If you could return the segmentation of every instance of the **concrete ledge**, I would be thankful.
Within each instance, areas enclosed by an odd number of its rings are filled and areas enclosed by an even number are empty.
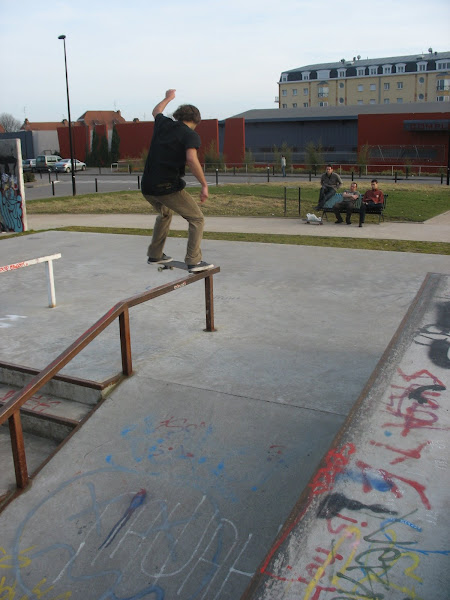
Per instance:
[[[58,375],[41,388],[40,392],[71,400],[92,406],[96,405],[117,383],[121,376],[114,377],[103,382],[99,382],[72,377]],[[21,388],[27,384],[41,370],[22,366],[0,362],[0,382]]]
[[[343,426],[293,510],[244,594],[241,600],[329,600],[339,598],[387,598],[391,600],[420,599],[446,600],[450,589],[448,503],[450,485],[448,453],[450,365],[450,276],[429,273],[414,301]]]

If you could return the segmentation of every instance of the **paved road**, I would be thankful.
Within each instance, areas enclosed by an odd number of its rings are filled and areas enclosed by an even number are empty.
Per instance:
[[[96,189],[96,181],[98,192],[106,192],[132,190],[139,190],[139,181],[143,174],[109,173],[99,174],[97,169],[89,169],[85,172],[76,173],[76,188],[77,194],[95,193]],[[36,183],[26,185],[26,201],[53,197],[72,196],[71,174],[58,174],[58,181],[54,173],[50,173],[50,181],[48,174],[36,174]],[[242,184],[267,182],[267,174],[251,175],[238,175],[219,173],[218,178],[218,184],[238,183]],[[270,181],[279,183],[283,183],[287,186],[297,187],[303,183],[309,181],[308,177],[289,176],[285,178],[270,175]],[[440,185],[440,178],[414,178],[407,181],[412,183],[431,184]],[[197,180],[192,176],[187,175],[185,179],[188,187],[198,186]],[[208,173],[206,178],[210,186],[216,186],[216,175]],[[365,177],[360,180],[368,185],[371,177]],[[385,178],[379,177],[380,181],[393,181],[393,177]],[[319,183],[320,175],[312,180]],[[54,194],[53,187],[51,182],[54,182]]]

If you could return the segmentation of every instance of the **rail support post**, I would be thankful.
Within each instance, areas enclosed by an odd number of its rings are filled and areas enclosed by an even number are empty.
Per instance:
[[[130,376],[132,373],[132,365],[131,346],[130,335],[129,316],[129,312],[128,307],[125,307],[119,318],[120,339],[121,347],[122,369],[123,375]]]
[[[205,294],[206,316],[206,329],[203,331],[209,332],[213,332],[217,330],[214,327],[214,311],[213,288],[213,276],[211,275],[205,278]]]
[[[29,479],[28,475],[25,450],[21,420],[20,415],[20,410],[16,410],[10,418],[8,419],[14,464],[17,487],[22,489],[26,487]]]

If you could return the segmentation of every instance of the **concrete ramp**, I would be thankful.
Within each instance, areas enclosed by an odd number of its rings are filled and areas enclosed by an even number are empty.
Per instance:
[[[270,549],[242,598],[248,600],[335,600],[339,599],[446,600],[450,597],[450,528],[448,519],[450,488],[449,452],[450,406],[450,276],[429,273],[413,303],[343,426]]]

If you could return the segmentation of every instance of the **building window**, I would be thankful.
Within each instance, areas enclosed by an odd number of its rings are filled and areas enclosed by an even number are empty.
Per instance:
[[[419,79],[419,83],[422,84],[425,82],[425,78],[424,77],[420,77]]]
[[[374,99],[370,99],[369,103],[373,105],[376,104],[376,100]]]
[[[357,101],[358,105],[363,105],[363,100],[359,100]]]
[[[308,107],[309,106],[308,102],[304,102],[303,105],[303,107]]]
[[[437,61],[436,66],[436,68],[437,70],[450,69],[450,62],[444,61]]]
[[[284,89],[282,91],[282,96],[285,96],[283,97],[287,96],[287,91],[288,90]]]
[[[375,91],[376,89],[376,84],[370,84],[370,89],[371,91]]]
[[[293,103],[293,108],[297,108],[297,103]]]
[[[282,104],[282,108],[287,108],[287,104]]]
[[[309,93],[309,88],[303,88],[303,94],[307,96]]]
[[[320,101],[319,104],[320,107],[324,107],[328,106],[328,102],[324,101]]]
[[[392,70],[392,66],[390,65],[384,65],[383,68],[383,73],[384,75],[391,74]]]
[[[427,64],[425,63],[418,63],[417,66],[417,70],[420,71],[418,72],[423,71],[421,72],[426,71]]]
[[[339,83],[339,88],[343,89],[344,87],[344,83],[342,82]]]
[[[339,103],[342,104],[344,103],[344,98],[340,97],[339,99]]]
[[[365,68],[357,68],[357,76],[365,76]]]
[[[390,103],[390,99],[389,98],[385,98],[384,100],[384,104],[388,104]]]
[[[378,73],[378,67],[374,66],[375,67],[370,67],[369,71],[370,73],[370,75],[377,75]]]
[[[397,82],[397,89],[403,89],[403,82]]]
[[[345,77],[346,73],[346,70],[344,69],[339,69],[338,72],[338,77],[341,78]]]
[[[292,92],[292,93],[295,97],[297,94],[297,89],[293,89]]]
[[[405,71],[405,66],[403,65],[396,65],[396,72],[399,73],[404,73]]]
[[[363,84],[358,84],[358,92],[362,92],[364,89],[364,88]]]
[[[390,83],[384,83],[384,90],[389,90],[390,88]]]
[[[281,77],[281,82],[285,82],[289,79],[288,78],[287,74],[282,74]]]
[[[436,99],[437,102],[449,102],[450,100],[450,96],[438,96]]]
[[[420,100],[424,100],[424,93],[423,95],[422,93],[418,95],[418,99]]]
[[[302,80],[309,80],[310,78],[310,74],[309,72],[305,72],[303,73],[302,74]]]
[[[328,97],[329,93],[329,87],[327,86],[319,86],[318,89],[318,96],[319,98],[324,97]]]
[[[397,98],[396,101],[398,103],[403,103],[403,98]]]
[[[437,91],[449,91],[450,89],[450,79],[441,79],[437,80]]]

